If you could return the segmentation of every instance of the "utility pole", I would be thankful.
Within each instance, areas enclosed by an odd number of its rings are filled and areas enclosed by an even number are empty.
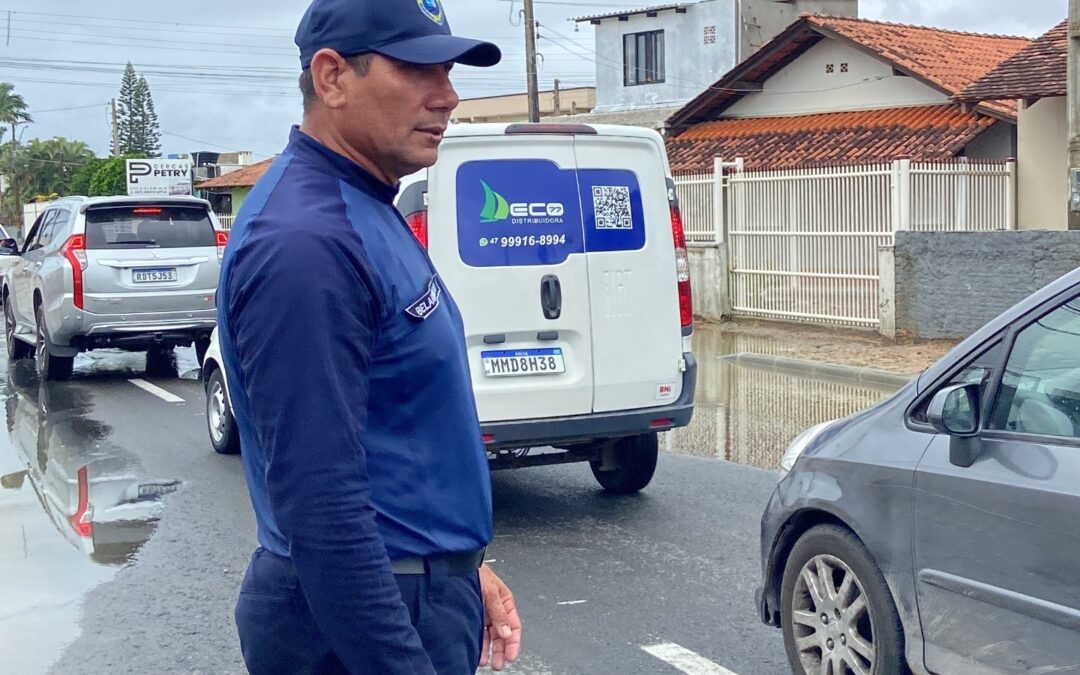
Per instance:
[[[1069,134],[1068,150],[1069,154],[1069,195],[1068,228],[1072,230],[1080,229],[1080,0],[1069,0],[1068,37],[1068,53],[1067,100],[1068,104]]]
[[[524,0],[524,17],[526,37],[526,59],[529,118],[530,122],[539,122],[539,111],[538,88],[536,68],[536,25],[534,17],[534,11],[533,0]],[[1079,3],[1080,0],[1071,0]]]
[[[112,144],[112,156],[118,156],[121,154],[118,118],[115,98],[110,100],[111,110]]]
[[[555,78],[553,85],[553,114],[557,116],[561,114],[561,101],[560,82],[558,78]]]

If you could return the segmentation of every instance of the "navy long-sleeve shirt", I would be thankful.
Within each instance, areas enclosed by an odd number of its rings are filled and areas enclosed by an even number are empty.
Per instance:
[[[287,148],[250,193],[236,220],[223,262],[218,295],[220,343],[261,545],[273,553],[291,558],[315,618],[337,654],[352,672],[431,673],[432,666],[411,623],[389,563],[404,557],[475,550],[488,544],[492,535],[490,481],[470,379],[461,315],[425,254],[392,204],[396,190],[294,128]]]

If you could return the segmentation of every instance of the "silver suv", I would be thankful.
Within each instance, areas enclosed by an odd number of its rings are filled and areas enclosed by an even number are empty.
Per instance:
[[[208,202],[191,197],[146,198],[116,197],[72,197],[55,201],[34,223],[3,280],[2,291],[7,352],[11,360],[34,356],[42,379],[64,379],[70,376],[74,357],[79,351],[108,347],[160,355],[174,347],[194,343],[201,361],[216,322],[214,300],[227,233],[220,230]]]

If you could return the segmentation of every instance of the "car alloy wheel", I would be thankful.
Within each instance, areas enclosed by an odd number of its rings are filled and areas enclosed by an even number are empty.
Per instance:
[[[874,627],[863,585],[849,566],[837,557],[823,554],[812,557],[802,568],[795,584],[790,620],[794,630],[795,643],[804,672],[825,675],[869,675],[874,672],[876,656]]]

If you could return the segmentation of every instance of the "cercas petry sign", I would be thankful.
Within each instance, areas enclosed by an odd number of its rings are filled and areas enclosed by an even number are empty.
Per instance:
[[[127,159],[126,164],[127,192],[128,196],[171,196],[192,194],[192,164],[191,160],[167,159]]]

